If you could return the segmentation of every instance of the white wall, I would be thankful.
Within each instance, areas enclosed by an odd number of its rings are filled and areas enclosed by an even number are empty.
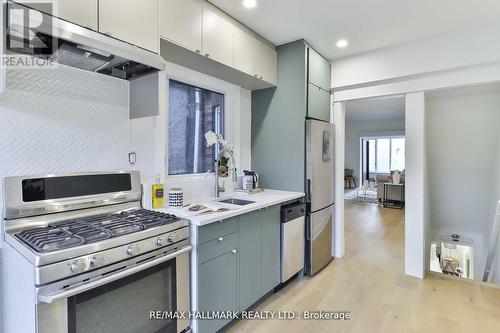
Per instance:
[[[427,157],[429,181],[430,216],[432,223],[432,238],[436,239],[456,233],[474,240],[475,256],[475,278],[481,278],[490,233],[495,212],[496,204],[499,199],[500,171],[498,164],[500,160],[500,85],[477,86],[428,93],[426,101],[427,116],[426,123]]]
[[[405,136],[405,121],[404,117],[390,120],[377,121],[369,120],[359,120],[361,119],[351,120],[346,116],[346,133],[345,164],[345,169],[353,169],[358,187],[361,183],[360,179],[361,169],[361,148],[360,141],[362,137],[379,136]],[[346,114],[349,115],[349,107],[347,103],[346,110]]]
[[[489,24],[448,33],[399,45],[348,57],[342,58],[332,61],[332,86],[335,90],[348,86],[371,83],[379,81],[411,76],[489,63],[500,61],[500,43],[496,42],[500,39],[500,22]]]

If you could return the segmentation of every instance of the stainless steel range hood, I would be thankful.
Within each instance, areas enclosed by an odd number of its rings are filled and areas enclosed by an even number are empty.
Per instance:
[[[6,23],[6,31],[7,50],[11,53],[29,54],[37,57],[41,57],[65,65],[129,80],[164,69],[165,61],[161,56],[123,41],[36,10],[9,0],[6,4],[7,8]]]

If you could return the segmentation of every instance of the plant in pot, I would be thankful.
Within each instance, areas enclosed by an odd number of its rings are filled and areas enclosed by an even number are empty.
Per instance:
[[[228,162],[229,164],[229,158],[225,157],[221,157],[219,161],[218,168],[218,172],[220,177],[228,177],[229,173]]]

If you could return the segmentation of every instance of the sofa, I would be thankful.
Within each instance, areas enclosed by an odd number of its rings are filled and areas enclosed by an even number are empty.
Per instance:
[[[384,183],[392,183],[391,177],[394,171],[391,171],[391,175],[380,175],[380,174],[376,176],[377,188],[377,198],[380,203],[383,199],[384,193]],[[389,187],[387,197],[388,200],[395,201],[404,202],[404,196],[402,196],[399,188],[393,187]],[[401,173],[401,178],[400,183],[405,185],[405,173],[404,169]]]

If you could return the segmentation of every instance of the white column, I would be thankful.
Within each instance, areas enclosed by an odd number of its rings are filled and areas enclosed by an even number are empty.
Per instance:
[[[334,243],[333,249],[335,257],[343,257],[345,253],[344,224],[344,181],[345,147],[345,104],[342,102],[337,102],[333,104],[333,114],[331,117],[335,126],[335,183],[334,181],[335,205],[334,213],[335,219],[334,235],[333,239]]]
[[[426,232],[425,191],[425,97],[424,92],[406,94],[406,164],[405,187],[405,200],[406,204],[405,213],[405,274],[416,277],[421,278],[425,277],[425,234]]]

